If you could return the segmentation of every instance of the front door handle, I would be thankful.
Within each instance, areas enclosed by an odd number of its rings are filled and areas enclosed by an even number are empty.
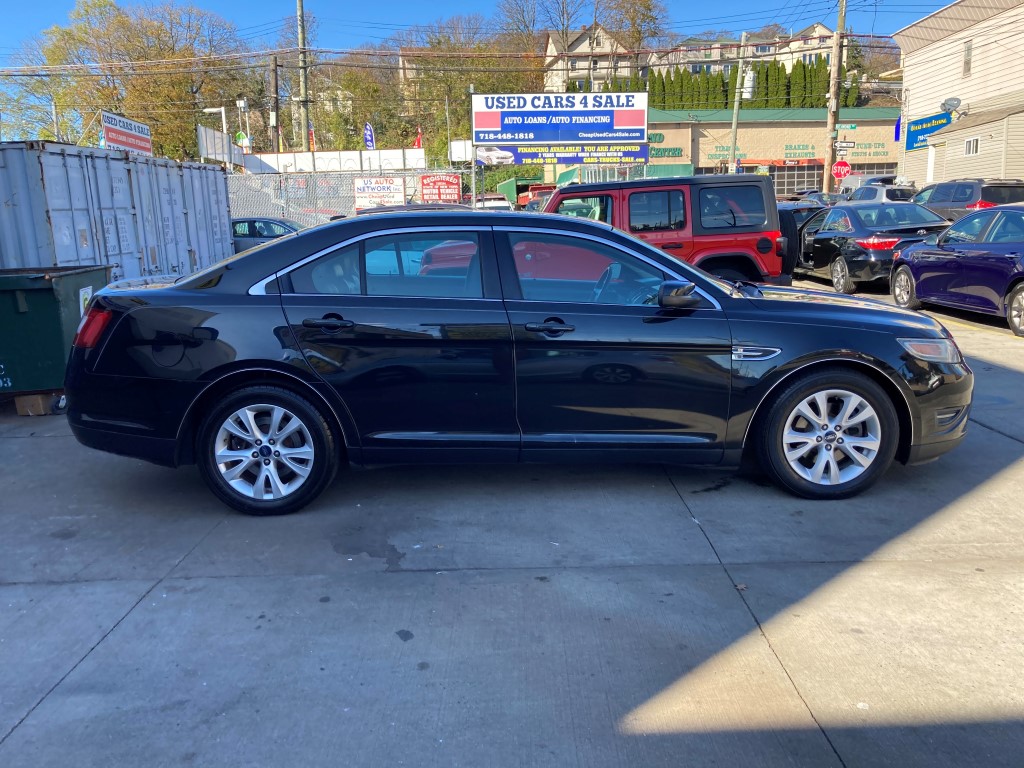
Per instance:
[[[345,329],[354,328],[355,324],[352,320],[346,320],[336,315],[328,315],[322,318],[307,318],[302,321],[302,325],[306,328],[321,329],[330,332],[336,332]]]
[[[575,326],[569,325],[559,322],[549,322],[537,323],[533,322],[524,324],[525,329],[530,332],[543,333],[552,336],[557,336],[575,330]]]
[[[682,249],[684,246],[684,244],[680,242],[672,242],[668,243],[664,243],[661,247],[664,249]]]

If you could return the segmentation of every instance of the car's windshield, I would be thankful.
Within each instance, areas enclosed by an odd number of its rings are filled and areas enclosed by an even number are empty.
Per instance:
[[[945,222],[946,220],[925,207],[911,203],[897,203],[895,204],[877,204],[849,206],[853,211],[862,224],[867,227],[881,227],[925,225],[938,224]]]

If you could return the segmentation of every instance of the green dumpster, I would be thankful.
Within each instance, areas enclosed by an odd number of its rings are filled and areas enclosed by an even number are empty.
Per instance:
[[[63,386],[65,369],[74,335],[80,323],[84,309],[92,295],[109,282],[111,268],[107,266],[90,266],[0,270],[0,397],[59,391]]]

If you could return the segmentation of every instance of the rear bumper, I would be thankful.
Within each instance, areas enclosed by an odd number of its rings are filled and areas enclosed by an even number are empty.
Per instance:
[[[888,281],[893,262],[892,255],[885,258],[870,259],[846,260],[851,278],[854,282],[867,282],[884,279]]]
[[[80,413],[73,416],[69,411],[69,424],[76,439],[85,446],[115,454],[140,459],[164,466],[172,467],[176,466],[176,440],[136,434],[110,429],[110,425],[90,424],[83,424]]]

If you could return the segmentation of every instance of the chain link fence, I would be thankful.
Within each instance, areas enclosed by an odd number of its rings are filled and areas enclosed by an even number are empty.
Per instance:
[[[355,211],[355,178],[375,176],[366,172],[313,172],[306,173],[258,174],[235,174],[227,177],[231,212],[233,217],[267,217],[291,219],[305,226],[327,222],[331,217],[340,215],[351,216]],[[420,181],[425,171],[391,171],[384,176],[404,180],[405,200],[418,203],[421,199]],[[464,186],[469,183],[469,172],[464,170],[438,170],[430,170],[427,175],[436,173],[459,174]]]

